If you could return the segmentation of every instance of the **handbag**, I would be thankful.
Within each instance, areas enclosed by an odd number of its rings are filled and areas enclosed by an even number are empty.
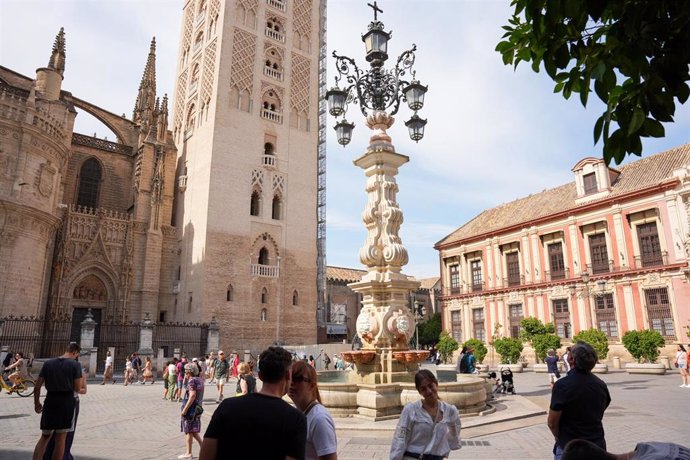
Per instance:
[[[677,369],[679,366],[678,362],[675,362],[674,365]]]
[[[203,414],[204,410],[202,406],[195,402],[188,410],[185,415],[184,418],[189,421],[192,421],[199,417]]]

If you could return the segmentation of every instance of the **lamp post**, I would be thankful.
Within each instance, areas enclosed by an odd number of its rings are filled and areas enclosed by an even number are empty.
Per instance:
[[[427,87],[417,81],[413,69],[416,46],[402,53],[396,60],[393,68],[385,70],[384,65],[388,59],[388,42],[391,36],[377,16],[382,11],[375,1],[367,5],[373,9],[374,19],[362,37],[369,69],[360,69],[354,59],[333,52],[337,69],[336,84],[325,95],[330,112],[337,120],[335,127],[338,141],[344,147],[350,142],[355,125],[345,118],[348,106],[352,104],[358,105],[368,127],[373,131],[365,154],[354,160],[354,164],[364,170],[367,178],[366,190],[369,199],[361,217],[368,232],[366,241],[359,254],[360,260],[368,269],[360,282],[348,284],[352,289],[362,295],[362,308],[357,319],[357,334],[362,339],[363,349],[377,349],[377,366],[381,366],[382,353],[408,349],[409,340],[415,332],[416,315],[408,305],[409,293],[418,288],[419,282],[408,279],[400,270],[408,261],[408,254],[399,236],[403,215],[396,201],[398,186],[395,180],[399,167],[408,162],[409,157],[397,153],[386,130],[391,127],[402,102],[406,102],[413,114],[406,124],[411,139],[417,142],[423,138],[426,122],[417,113],[423,106]],[[390,364],[378,370],[391,368]]]

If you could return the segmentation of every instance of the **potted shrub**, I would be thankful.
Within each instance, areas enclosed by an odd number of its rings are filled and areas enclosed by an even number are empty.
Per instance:
[[[654,374],[661,375],[665,374],[666,368],[663,364],[659,364],[655,363],[660,354],[659,350],[665,343],[664,339],[658,331],[652,330],[644,330],[640,331],[634,330],[625,333],[622,339],[624,347],[638,363],[626,363],[626,371],[631,374]]]
[[[560,337],[554,334],[545,333],[547,334],[540,334],[532,336],[532,347],[534,348],[537,360],[533,368],[535,372],[547,372],[547,368],[546,364],[542,364],[549,349],[557,349],[561,347]]]
[[[609,351],[608,339],[605,333],[595,328],[585,330],[581,331],[573,337],[573,341],[576,342],[582,341],[592,346],[597,353],[598,361],[592,372],[597,373],[608,373],[608,367],[606,364],[599,362],[606,359]]]
[[[473,353],[476,359],[477,364],[477,368],[482,372],[487,372],[489,366],[483,364],[483,361],[488,352],[488,350],[484,343],[480,340],[472,338],[463,343],[463,346],[469,348],[473,349]]]
[[[523,346],[521,339],[506,337],[493,340],[493,346],[496,351],[501,357],[499,366],[507,366],[514,372],[522,372],[522,365],[519,361]]]
[[[447,382],[456,381],[457,377],[454,365],[448,365],[449,359],[459,347],[458,342],[446,331],[442,331],[439,336],[439,340],[436,345],[436,348],[440,356],[441,365],[437,366],[436,372],[439,381]]]

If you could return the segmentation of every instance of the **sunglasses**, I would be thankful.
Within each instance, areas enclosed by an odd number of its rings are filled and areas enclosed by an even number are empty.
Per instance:
[[[310,379],[307,378],[301,375],[296,375],[298,376],[292,376],[292,381],[294,381],[296,383],[306,382],[310,382]]]

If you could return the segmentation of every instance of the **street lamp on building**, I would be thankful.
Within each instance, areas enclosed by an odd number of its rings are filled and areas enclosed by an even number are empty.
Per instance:
[[[405,124],[409,131],[410,138],[416,142],[422,139],[427,121],[418,116],[417,111],[423,107],[425,94],[429,88],[416,80],[415,73],[412,69],[415,59],[416,44],[398,57],[394,68],[386,70],[383,66],[388,59],[387,45],[392,33],[384,31],[384,24],[377,19],[377,13],[381,12],[376,1],[372,4],[368,4],[374,11],[374,20],[369,24],[367,33],[362,36],[366,53],[366,60],[370,65],[369,70],[363,70],[358,67],[354,59],[333,52],[337,67],[336,85],[326,93],[330,114],[339,119],[335,126],[338,142],[345,147],[350,141],[355,124],[347,121],[345,117],[349,103],[358,104],[363,115],[368,118],[369,112],[388,111],[390,118],[398,112],[401,102],[406,102],[409,108],[414,112],[412,116]],[[339,85],[342,79],[344,83],[343,89]]]

